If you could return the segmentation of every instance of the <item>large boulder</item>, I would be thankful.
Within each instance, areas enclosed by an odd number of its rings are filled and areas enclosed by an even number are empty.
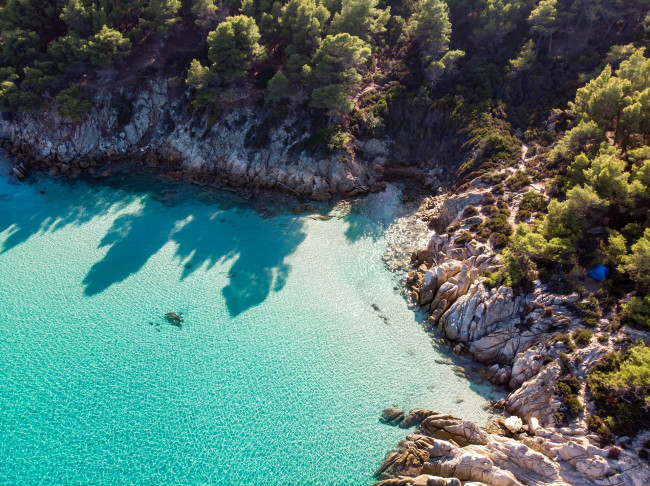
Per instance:
[[[483,194],[476,192],[466,192],[461,194],[451,196],[445,199],[439,210],[438,215],[432,220],[433,228],[439,233],[445,232],[448,226],[459,217],[464,209],[469,206],[477,206],[483,201]]]

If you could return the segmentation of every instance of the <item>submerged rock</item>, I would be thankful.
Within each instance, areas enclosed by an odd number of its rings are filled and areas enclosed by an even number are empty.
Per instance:
[[[403,420],[405,415],[403,411],[396,408],[389,407],[384,409],[379,419],[383,423],[395,426],[399,424]]]
[[[178,327],[182,327],[182,322],[183,324],[184,320],[178,313],[174,312],[169,312],[165,314],[165,318],[170,324],[175,326]]]

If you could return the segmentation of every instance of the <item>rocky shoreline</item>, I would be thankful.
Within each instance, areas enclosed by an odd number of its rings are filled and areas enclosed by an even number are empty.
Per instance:
[[[84,173],[99,176],[110,176],[112,165],[127,162],[155,168],[172,180],[186,179],[201,184],[213,183],[235,188],[268,189],[314,200],[328,200],[338,196],[347,197],[382,190],[385,186],[383,175],[390,159],[390,141],[375,139],[354,142],[353,149],[334,151],[330,153],[309,150],[309,144],[314,134],[307,113],[299,112],[278,117],[274,110],[249,99],[233,100],[233,105],[217,119],[198,116],[189,109],[189,91],[178,88],[169,78],[151,80],[146,87],[123,88],[116,92],[99,93],[94,99],[92,111],[81,121],[73,122],[61,117],[53,103],[44,109],[8,119],[0,118],[0,144],[29,170],[47,170],[54,176],[60,175],[75,178]],[[125,100],[131,100],[127,111],[123,106]]]
[[[502,414],[482,428],[470,421],[428,410],[414,410],[409,413],[386,409],[382,422],[406,428],[417,426],[385,459],[377,473],[381,486],[449,485],[517,485],[558,484],[597,485],[650,485],[650,466],[636,454],[650,438],[650,431],[642,431],[636,438],[620,437],[612,444],[601,446],[601,438],[587,428],[586,413],[570,414],[557,388],[557,381],[568,371],[583,384],[578,399],[586,403],[584,383],[595,362],[609,352],[618,348],[623,339],[610,336],[607,319],[600,319],[593,331],[594,336],[577,348],[563,337],[580,330],[584,326],[578,307],[590,304],[577,293],[562,294],[537,281],[529,292],[518,295],[509,287],[487,288],[484,275],[501,265],[500,257],[490,244],[482,244],[467,235],[469,226],[482,222],[481,205],[489,190],[478,178],[459,193],[425,200],[417,215],[436,230],[425,247],[413,252],[411,259],[412,268],[406,280],[407,291],[413,302],[428,312],[427,328],[435,329],[454,354],[465,356],[482,366],[481,374],[495,384],[507,387],[509,396],[494,405]],[[637,331],[621,328],[620,332],[628,341],[640,337]]]
[[[535,417],[525,426],[514,421],[490,434],[472,422],[450,415],[428,410],[413,410],[398,423],[403,428],[418,426],[415,432],[408,435],[387,457],[377,473],[380,478],[386,478],[376,484],[379,486],[470,486],[570,485],[647,485],[647,470],[635,455],[614,445],[602,448],[593,444],[590,437],[571,435],[548,428],[541,427]]]

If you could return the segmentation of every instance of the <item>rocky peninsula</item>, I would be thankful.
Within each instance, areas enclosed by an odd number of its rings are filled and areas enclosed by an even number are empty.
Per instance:
[[[577,292],[561,291],[551,282],[534,281],[532,288],[516,293],[508,286],[488,287],[484,276],[494,272],[503,265],[502,259],[492,245],[476,241],[467,231],[486,220],[484,206],[494,201],[491,188],[484,180],[496,176],[514,177],[517,172],[501,171],[472,180],[463,192],[426,199],[416,214],[434,230],[427,246],[412,253],[411,260],[412,269],[406,279],[407,292],[414,303],[429,313],[426,324],[455,354],[468,357],[481,365],[481,376],[510,391],[505,400],[491,404],[496,415],[486,424],[481,426],[458,417],[424,409],[413,410],[408,413],[392,409],[385,410],[381,420],[388,424],[405,428],[416,427],[386,458],[376,474],[381,479],[376,486],[535,485],[644,485],[650,483],[650,468],[642,453],[650,444],[650,432],[645,427],[634,439],[626,436],[607,441],[598,436],[588,422],[588,413],[595,410],[586,383],[598,361],[638,339],[648,339],[644,332],[624,327],[612,333],[609,315],[599,315],[595,327],[584,324],[585,313],[594,303]],[[545,197],[544,184],[534,184],[504,193],[514,217],[524,194],[532,190]],[[578,404],[568,401],[559,384],[568,378],[579,384],[574,394]],[[524,150],[522,165],[529,161]]]

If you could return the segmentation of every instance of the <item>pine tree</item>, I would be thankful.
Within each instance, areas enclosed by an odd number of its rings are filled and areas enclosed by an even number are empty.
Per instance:
[[[351,35],[356,36],[367,42],[374,36],[385,31],[387,22],[390,17],[390,7],[383,9],[377,9],[378,0],[343,0],[341,11],[335,14],[331,23],[331,31],[334,33],[347,33]]]
[[[552,52],[552,40],[554,32],[557,30],[556,20],[557,16],[557,0],[541,0],[537,6],[531,13],[528,20],[531,26],[531,33],[538,36],[537,50],[539,50],[539,44],[541,40],[548,37],[549,39],[549,56]]]

